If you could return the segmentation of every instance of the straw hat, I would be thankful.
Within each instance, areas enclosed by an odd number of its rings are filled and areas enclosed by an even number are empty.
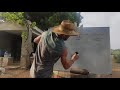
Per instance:
[[[74,30],[76,30],[75,24],[68,20],[63,20],[59,26],[57,26],[53,27],[52,32],[60,34],[68,35],[72,36],[76,36],[80,34]]]

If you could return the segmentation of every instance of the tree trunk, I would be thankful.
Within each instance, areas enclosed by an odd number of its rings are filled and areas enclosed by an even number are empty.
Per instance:
[[[28,22],[27,23],[27,30],[25,31],[27,34],[27,38],[26,39],[22,37],[22,42],[21,55],[21,59],[20,64],[21,68],[25,69],[29,69],[31,65],[30,61],[31,63],[30,59],[30,55],[33,50],[32,45],[32,41],[31,43],[32,39],[32,31]]]

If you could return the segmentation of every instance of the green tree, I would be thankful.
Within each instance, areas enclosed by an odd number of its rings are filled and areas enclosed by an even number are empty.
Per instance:
[[[114,58],[116,63],[120,63],[120,54],[116,55],[114,55]]]
[[[10,22],[17,23],[21,25],[24,25],[24,15],[23,17],[24,12],[3,12],[0,14],[1,18],[2,16],[4,20]]]
[[[2,12],[0,15],[0,16],[4,18],[4,20],[10,22],[17,23],[21,25],[25,25],[26,24],[25,19],[30,20],[32,23],[31,27],[32,25],[32,27],[36,25],[38,27],[43,30],[47,30],[48,28],[52,27],[61,23],[61,21],[66,19],[66,20],[68,19],[72,21],[72,22],[76,22],[78,26],[80,22],[81,24],[82,15],[81,17],[80,13],[72,12]]]
[[[112,55],[114,55],[115,62],[120,63],[120,49],[114,49],[116,50],[112,50]]]
[[[72,22],[76,22],[78,26],[81,21],[82,17],[80,14],[81,13],[71,12],[25,12],[24,14],[25,18],[30,20],[31,21],[35,21],[37,26],[41,29],[43,30],[47,30],[49,28],[57,25],[61,23],[62,20],[67,20],[68,19],[72,21]]]

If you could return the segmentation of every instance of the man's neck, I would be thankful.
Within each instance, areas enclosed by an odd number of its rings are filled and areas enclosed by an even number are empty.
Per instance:
[[[56,34],[56,36],[60,39],[64,40],[62,36],[60,34]]]

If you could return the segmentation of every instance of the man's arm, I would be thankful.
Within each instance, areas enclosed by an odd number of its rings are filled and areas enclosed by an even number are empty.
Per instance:
[[[61,56],[61,62],[64,68],[65,69],[69,69],[75,61],[79,58],[77,54],[76,53],[74,54],[73,55],[70,60],[67,59],[67,55],[68,53],[66,47],[63,51],[62,55]]]
[[[34,41],[37,45],[38,44],[41,38],[41,35],[40,35],[34,39]]]

